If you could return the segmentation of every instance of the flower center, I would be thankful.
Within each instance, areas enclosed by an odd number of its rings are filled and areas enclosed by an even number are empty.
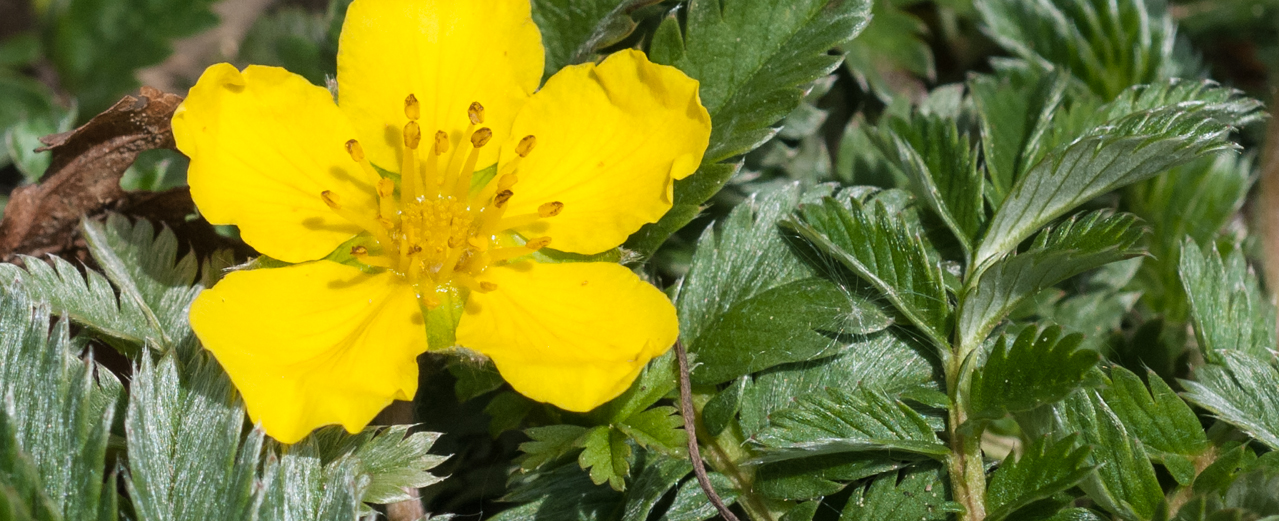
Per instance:
[[[527,156],[536,144],[535,136],[525,136],[516,147],[516,157],[479,187],[475,175],[480,149],[488,144],[494,133],[483,125],[485,108],[476,101],[466,111],[469,123],[462,135],[468,138],[453,148],[447,131],[437,130],[425,151],[421,149],[422,133],[418,124],[420,104],[411,93],[405,100],[404,112],[408,121],[403,128],[403,150],[398,198],[394,180],[380,176],[366,158],[359,142],[353,139],[346,143],[347,151],[374,183],[378,197],[377,215],[366,215],[342,205],[341,195],[327,190],[319,194],[323,201],[338,214],[363,228],[376,244],[354,246],[349,252],[364,265],[392,270],[414,285],[421,303],[429,309],[438,308],[437,290],[452,286],[483,292],[497,289],[495,284],[475,280],[487,267],[531,254],[551,243],[551,237],[531,237],[521,245],[510,230],[558,215],[565,205],[557,200],[542,204],[536,214],[505,216],[508,202],[514,197],[520,159]]]

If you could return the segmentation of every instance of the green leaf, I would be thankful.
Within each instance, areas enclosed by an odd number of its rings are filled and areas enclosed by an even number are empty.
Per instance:
[[[902,81],[899,77],[907,73],[929,81],[934,81],[936,76],[934,57],[926,41],[927,25],[917,18],[899,8],[893,0],[877,0],[873,2],[872,16],[873,23],[869,24],[859,37],[841,48],[846,52],[845,65],[863,91],[871,92],[886,103],[891,102],[895,97],[912,93],[906,87],[911,85],[909,81]]]
[[[97,365],[90,356],[83,361],[73,354],[84,348],[83,343],[70,341],[69,325],[65,320],[51,326],[48,308],[33,305],[15,288],[0,286],[0,400],[8,426],[4,437],[17,443],[9,452],[20,451],[28,456],[53,507],[65,519],[100,519],[102,504],[114,502],[116,481],[106,476],[106,449],[112,423],[123,388],[110,371]]]
[[[1055,0],[978,0],[975,4],[985,26],[985,32],[1004,48],[1039,67],[1047,69],[1060,68],[1071,72],[1101,97],[1110,99],[1129,86],[1153,82],[1193,71],[1186,71],[1172,59],[1176,32],[1174,22],[1162,1],[1128,0],[1087,0],[1077,1]]]
[[[516,474],[509,485],[507,495],[501,499],[506,502],[521,503],[517,507],[504,510],[494,517],[494,521],[602,521],[614,519],[620,502],[624,500],[623,494],[608,487],[598,486],[573,462],[567,462],[550,469],[527,474]]]
[[[786,185],[775,190],[756,194],[733,209],[718,232],[709,227],[701,236],[688,273],[675,289],[675,300],[680,322],[681,335],[686,341],[689,352],[695,355],[700,365],[693,369],[692,376],[700,382],[702,372],[716,372],[716,381],[725,381],[747,373],[752,369],[735,365],[719,367],[707,362],[702,353],[702,340],[720,342],[706,333],[716,328],[735,307],[775,288],[794,282],[815,277],[815,272],[795,252],[792,245],[774,223],[795,208],[801,198],[797,185]],[[741,354],[723,353],[724,360],[736,361]],[[805,336],[811,345],[817,332]],[[724,348],[735,347],[728,343]]]
[[[1013,342],[1009,343],[1007,336],[1000,336],[982,367],[972,373],[969,391],[969,403],[972,418],[1000,418],[1009,413],[1027,411],[1041,405],[1059,401],[1084,384],[1085,378],[1100,359],[1096,352],[1078,348],[1083,336],[1076,334],[1063,336],[1061,328],[1054,326],[1046,328],[1030,327],[1023,329]]]
[[[783,365],[767,370],[756,376],[753,383],[744,389],[740,415],[740,425],[747,436],[754,434],[766,425],[768,417],[776,411],[791,405],[794,400],[809,394],[822,394],[827,387],[855,393],[860,386],[879,389],[891,395],[912,389],[938,390],[941,374],[935,359],[930,357],[932,350],[914,335],[897,327],[870,336],[855,338],[842,354],[833,357],[801,363]]]
[[[1052,220],[1065,214],[1092,198],[1115,189],[1156,175],[1170,168],[1201,156],[1234,147],[1227,139],[1231,126],[1251,119],[1258,105],[1252,100],[1236,98],[1234,91],[1205,83],[1172,82],[1130,89],[1118,99],[1097,112],[1097,125],[1070,143],[1056,147],[1019,179],[992,218],[975,257],[975,265],[982,266],[1008,251]]]
[[[543,465],[556,460],[560,457],[578,448],[576,441],[583,436],[587,429],[576,425],[551,425],[530,428],[523,431],[532,440],[519,444],[519,450],[524,453],[519,460],[521,470],[525,472],[531,471]]]
[[[931,261],[920,236],[913,234],[878,198],[867,204],[850,196],[848,208],[832,198],[825,198],[820,205],[802,205],[799,212],[801,219],[791,219],[784,222],[816,246],[874,286],[905,317],[931,339],[942,353],[949,352],[949,334],[952,316],[950,303],[940,267]]]
[[[88,270],[83,278],[71,264],[52,257],[53,268],[34,258],[27,258],[25,272],[12,265],[0,264],[0,274],[20,279],[30,298],[48,303],[53,311],[93,330],[107,343],[127,354],[135,354],[142,345],[150,346],[162,352],[176,351],[182,361],[188,360],[196,351],[196,340],[188,324],[187,312],[194,297],[222,266],[208,263],[204,266],[205,280],[194,286],[199,266],[192,252],[177,260],[178,243],[171,230],[164,228],[157,235],[151,224],[144,219],[132,224],[122,215],[110,214],[105,225],[85,219],[82,223],[85,239],[95,260],[105,273],[107,278]]]
[[[1181,485],[1191,485],[1196,473],[1192,459],[1201,456],[1210,446],[1198,418],[1186,403],[1156,374],[1148,371],[1149,390],[1137,375],[1116,365],[1110,372],[1111,384],[1100,390],[1102,397],[1133,436],[1141,441],[1152,458],[1164,464]]]
[[[991,477],[987,490],[986,500],[989,513],[987,519],[998,521],[1007,518],[1021,508],[1074,486],[1090,474],[1094,467],[1087,462],[1090,450],[1087,446],[1078,446],[1076,436],[1070,435],[1055,441],[1048,437],[1041,437],[1031,443],[1019,460],[1014,461],[1011,453]]]
[[[1180,263],[1181,280],[1188,299],[1196,337],[1205,358],[1212,362],[1220,362],[1221,350],[1234,350],[1269,359],[1276,340],[1275,308],[1259,289],[1256,275],[1251,272],[1242,253],[1236,250],[1223,259],[1212,244],[1206,254],[1194,242],[1186,241],[1182,248]]]
[[[615,425],[617,429],[628,435],[642,447],[668,455],[687,459],[688,455],[687,447],[688,439],[687,434],[683,429],[683,418],[675,407],[661,406],[634,415]]]
[[[892,118],[881,124],[880,133],[872,136],[884,155],[912,179],[911,187],[918,198],[940,217],[962,246],[966,256],[970,255],[979,232],[986,218],[983,196],[983,176],[977,165],[977,156],[966,133],[961,133],[954,120],[926,114],[915,114],[910,119]]]
[[[957,323],[960,344],[969,350],[981,344],[993,328],[1016,308],[1042,291],[1080,273],[1111,263],[1140,255],[1144,251],[1137,245],[1145,233],[1131,214],[1116,214],[1103,210],[1075,216],[1056,226],[1040,233],[1026,251],[1000,258],[970,283],[961,300]]]
[[[675,66],[700,82],[700,99],[712,117],[712,135],[700,169],[692,175],[674,184],[674,207],[656,223],[647,225],[630,238],[625,247],[649,255],[670,235],[691,221],[698,214],[700,205],[712,197],[741,166],[740,160],[726,161],[757,148],[778,131],[771,127],[802,103],[803,87],[833,72],[842,59],[827,52],[853,39],[869,22],[870,4],[868,0],[747,0],[724,3],[719,0],[693,0],[688,4],[684,30],[680,29],[680,19],[672,14],[661,23],[650,45],[649,54],[656,62]]]
[[[649,458],[640,465],[641,469],[628,490],[620,521],[646,521],[659,500],[678,484],[679,480],[690,473],[694,467],[685,459],[668,458],[650,454]]]
[[[621,41],[635,30],[638,22],[630,16],[634,11],[658,2],[654,0],[575,0],[563,1],[533,0],[532,16],[541,33],[545,51],[545,65],[544,80],[565,66],[590,60],[603,49]]]
[[[626,489],[625,480],[630,473],[632,450],[625,434],[608,426],[598,426],[591,429],[575,442],[584,449],[577,460],[582,470],[589,470],[591,479],[597,486],[606,482],[615,490],[622,491]]]
[[[838,284],[822,278],[807,278],[774,287],[739,302],[694,341],[699,369],[693,373],[698,384],[713,384],[728,381],[741,375],[785,363],[804,361],[837,354],[843,346],[838,340],[839,335],[872,333],[887,327],[890,321],[876,305],[852,294]]]
[[[149,356],[143,356],[140,367],[134,372],[125,424],[130,470],[125,481],[133,507],[141,519],[249,519],[255,514],[254,485],[263,438],[262,430],[256,429],[241,443],[240,433],[244,423],[244,410],[229,379],[213,360],[199,362],[187,371],[185,382],[181,381],[174,356],[166,356],[154,365]]]
[[[456,398],[459,403],[468,401],[474,398],[500,388],[505,382],[491,361],[477,357],[454,356],[447,359],[446,366],[447,370],[456,378],[455,391]]]
[[[1026,169],[1040,159],[1045,143],[1044,137],[1050,129],[1054,114],[1062,105],[1067,86],[1066,76],[1062,74],[1033,75],[1029,77],[1006,74],[999,76],[976,75],[969,80],[968,85],[978,115],[982,150],[991,184],[987,196],[995,207],[999,206]]]
[[[1239,212],[1255,179],[1252,157],[1227,152],[1205,157],[1174,169],[1167,174],[1131,186],[1123,196],[1130,210],[1152,227],[1149,244],[1151,257],[1144,262],[1138,279],[1143,302],[1164,315],[1170,321],[1189,322],[1189,306],[1179,273],[1182,244],[1188,238],[1199,244],[1207,244],[1214,240]]]
[[[752,438],[762,446],[761,462],[775,461],[826,454],[894,450],[940,458],[950,453],[938,439],[933,429],[923,417],[906,405],[874,390],[862,388],[851,393],[831,388],[824,394],[815,393],[802,396],[790,407],[774,412],[767,427]]]
[[[345,457],[327,463],[322,460],[320,445],[315,436],[309,436],[297,444],[280,448],[278,458],[274,443],[269,444],[268,453],[262,473],[263,498],[258,518],[264,521],[347,521],[357,518],[361,509],[360,496],[368,481],[359,479],[357,459]]]
[[[677,387],[679,379],[678,363],[673,349],[654,359],[644,368],[628,390],[609,402],[591,412],[588,417],[597,424],[612,423],[623,421],[648,408],[673,391]]]
[[[849,482],[900,469],[907,464],[886,455],[869,453],[845,453],[841,454],[826,454],[814,457],[788,460],[761,465],[756,472],[754,487],[762,495],[773,498],[793,500],[816,499],[834,494],[844,489]]]
[[[743,391],[749,384],[748,377],[742,377],[733,382],[726,388],[714,395],[703,407],[701,412],[704,430],[707,435],[714,437],[722,433],[736,417],[741,405]]]
[[[840,516],[840,521],[917,520],[925,521],[944,521],[951,518],[951,514],[963,511],[962,507],[946,499],[946,486],[943,473],[938,465],[932,464],[886,475],[875,480],[866,487],[857,489],[849,498]]]
[[[1097,505],[1125,519],[1149,519],[1164,498],[1163,492],[1141,441],[1130,434],[1122,423],[1096,390],[1080,388],[1062,402],[1018,415],[1018,422],[1029,436],[1036,438],[1045,437],[1060,438],[1062,433],[1078,433],[1080,443],[1093,448],[1087,464],[1096,466],[1096,471],[1079,485]]]
[[[1186,390],[1183,396],[1192,403],[1210,411],[1218,418],[1236,427],[1249,436],[1260,441],[1272,449],[1279,449],[1279,416],[1274,413],[1279,410],[1279,373],[1269,361],[1246,353],[1232,350],[1216,351],[1215,362],[1198,368],[1195,372],[1195,381],[1182,380],[1181,384]]]
[[[50,3],[46,18],[51,24],[50,31],[51,41],[46,51],[56,66],[61,84],[81,100],[87,114],[97,114],[138,86],[134,73],[137,69],[163,61],[171,52],[171,41],[194,34],[215,24],[218,18],[209,10],[213,0],[178,1],[127,0],[70,0]]]
[[[0,408],[0,519],[25,520],[29,519],[52,520],[59,520],[63,519],[60,507],[50,499],[46,493],[38,469],[29,455],[23,452],[18,445],[18,441],[6,411]]]
[[[680,486],[671,505],[660,521],[703,521],[715,516],[719,513],[706,497],[698,482],[694,479],[690,479]],[[734,504],[739,494],[729,479],[720,473],[708,472],[708,478],[713,489],[726,505]]]

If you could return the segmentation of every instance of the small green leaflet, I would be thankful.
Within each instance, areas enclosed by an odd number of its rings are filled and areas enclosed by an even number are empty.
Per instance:
[[[1181,380],[1182,385],[1186,390],[1184,397],[1189,401],[1212,412],[1218,418],[1234,426],[1272,449],[1279,449],[1279,416],[1274,412],[1279,410],[1279,372],[1269,361],[1246,353],[1229,350],[1217,351],[1215,363],[1202,366],[1195,371],[1195,380]]]
[[[1027,327],[1010,343],[1007,336],[1000,336],[984,363],[971,374],[968,397],[971,418],[998,419],[1009,413],[1027,411],[1044,404],[1059,401],[1084,384],[1086,375],[1100,361],[1097,352],[1078,348],[1083,338],[1080,334],[1063,335],[1061,327],[1052,326],[1041,330],[1037,327]]]
[[[541,33],[546,52],[543,82],[564,66],[586,62],[602,49],[616,43],[634,31],[637,22],[629,16],[634,10],[657,3],[657,0],[576,0],[562,1],[534,0],[532,4],[532,16]]]
[[[1066,75],[1060,74],[1030,75],[1025,76],[1007,74],[1000,76],[977,75],[971,78],[968,85],[972,99],[979,116],[982,149],[990,182],[989,189],[986,194],[993,206],[998,208],[1015,182],[1027,168],[1040,158],[1045,144],[1044,137],[1051,127],[1054,114],[1061,106],[1067,87]]]
[[[157,364],[144,355],[140,367],[134,372],[125,423],[130,469],[125,482],[135,510],[142,519],[247,519],[256,514],[254,483],[264,436],[261,430],[255,428],[241,444],[240,434],[244,423],[243,405],[236,399],[230,380],[216,363],[209,359],[200,361],[190,369],[183,386],[173,355],[168,355]]]
[[[626,242],[626,248],[648,255],[655,251],[665,239],[691,221],[700,211],[700,205],[714,195],[741,166],[741,159],[730,160],[759,147],[778,133],[774,125],[801,104],[805,86],[832,73],[843,60],[828,51],[855,38],[870,20],[870,0],[745,0],[723,3],[719,0],[693,0],[688,3],[682,31],[680,17],[673,13],[665,18],[653,36],[648,55],[655,62],[675,66],[701,83],[701,101],[712,117],[712,136],[700,169],[688,178],[675,182],[673,207],[658,223],[646,225]]]
[[[1028,435],[1035,438],[1060,436],[1064,433],[1078,433],[1080,443],[1093,448],[1087,464],[1097,466],[1096,471],[1079,485],[1100,507],[1126,519],[1149,519],[1164,499],[1163,492],[1141,441],[1132,436],[1100,395],[1093,389],[1078,389],[1065,400],[1050,407],[1039,408],[1017,416],[1018,422]]]
[[[945,475],[937,465],[931,464],[886,475],[875,480],[868,487],[856,489],[849,499],[840,516],[839,521],[875,521],[898,520],[940,521],[951,519],[951,514],[960,512],[964,509],[956,503],[946,500]]]
[[[61,518],[72,520],[102,519],[101,515],[114,516],[117,497],[114,473],[104,484],[108,440],[118,400],[124,391],[120,383],[109,371],[93,362],[92,357],[82,360],[73,355],[84,346],[70,339],[68,322],[64,320],[51,326],[48,308],[33,305],[16,288],[0,286],[0,413],[6,425],[1,443],[16,467],[29,476],[33,470],[39,478],[26,489],[34,495],[41,486],[44,497],[32,497],[34,511],[51,509]]]
[[[1010,454],[990,478],[986,497],[989,521],[999,521],[1008,518],[1020,508],[1070,488],[1088,476],[1094,467],[1088,463],[1090,447],[1077,445],[1076,434],[1055,441],[1048,437],[1041,437],[1033,441],[1018,461]]]
[[[944,357],[949,351],[949,334],[952,317],[951,306],[940,267],[932,263],[920,236],[913,234],[878,198],[866,204],[856,197],[847,197],[848,207],[833,198],[824,198],[820,204],[806,204],[801,206],[798,219],[785,220],[785,224],[878,289],[897,310],[931,339]]]
[[[991,266],[970,282],[961,301],[957,323],[960,346],[969,351],[982,343],[991,330],[1011,312],[1039,292],[1080,273],[1117,261],[1140,255],[1143,251],[1138,244],[1145,233],[1131,214],[1116,214],[1103,210],[1075,216],[1052,228],[1041,232],[1025,252],[1007,255],[994,261]]]
[[[1211,153],[1235,147],[1227,138],[1231,127],[1253,118],[1259,103],[1253,100],[1235,97],[1234,91],[1204,83],[1175,81],[1132,89],[1115,101],[1100,110],[1097,125],[1072,142],[1055,148],[1018,180],[991,220],[975,257],[975,265],[981,267],[1007,252],[1049,222],[1099,195],[1158,174],[1172,167]]]
[[[1191,485],[1197,473],[1192,459],[1204,453],[1210,445],[1198,418],[1186,403],[1156,374],[1148,371],[1149,390],[1137,375],[1117,365],[1110,370],[1110,385],[1100,389],[1101,396],[1133,436],[1142,441],[1153,460],[1163,463],[1181,485]]]
[[[761,445],[760,463],[827,454],[888,450],[908,452],[941,459],[950,451],[942,444],[927,421],[910,407],[877,391],[862,388],[852,392],[830,389],[825,393],[808,394],[798,399],[793,406],[772,413],[770,425],[752,438]]]
[[[595,426],[574,442],[583,449],[578,458],[578,463],[583,470],[588,470],[592,481],[599,485],[607,482],[613,490],[622,491],[626,488],[625,480],[630,472],[632,453],[626,434],[609,426]]]
[[[862,453],[844,453],[840,454],[825,454],[813,457],[787,460],[761,465],[755,473],[754,489],[766,497],[791,500],[817,499],[834,494],[844,489],[849,482],[897,470],[910,464],[894,459],[892,454]]]
[[[1172,53],[1176,36],[1175,24],[1162,1],[1128,0],[1090,0],[1068,1],[1040,0],[978,0],[975,5],[985,24],[984,31],[1012,53],[1044,69],[1060,68],[1071,72],[1099,95],[1109,99],[1131,85],[1149,83],[1180,74],[1194,76],[1193,71],[1186,71],[1174,61]]]
[[[919,113],[907,119],[893,117],[880,124],[880,132],[871,136],[882,152],[912,179],[911,186],[917,197],[939,216],[962,246],[966,256],[970,255],[979,232],[986,218],[983,195],[983,173],[978,169],[977,154],[970,144],[969,135],[960,132],[954,119]]]
[[[1248,267],[1242,252],[1236,250],[1223,258],[1216,250],[1215,245],[1210,245],[1206,253],[1191,241],[1186,241],[1182,247],[1180,265],[1181,282],[1186,292],[1198,342],[1206,359],[1213,362],[1219,361],[1219,350],[1235,350],[1268,359],[1276,341],[1275,308],[1261,292],[1256,276]]]

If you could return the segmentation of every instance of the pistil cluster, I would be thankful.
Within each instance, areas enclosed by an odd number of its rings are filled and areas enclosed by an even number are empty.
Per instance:
[[[533,151],[537,138],[525,135],[515,148],[516,156],[482,186],[473,188],[476,165],[481,149],[490,143],[494,133],[484,125],[484,107],[478,102],[472,103],[467,112],[469,124],[462,136],[470,137],[454,147],[444,129],[437,130],[429,147],[421,151],[420,104],[411,93],[404,102],[403,151],[398,195],[395,181],[381,176],[366,157],[360,143],[353,138],[344,144],[350,157],[359,164],[377,189],[378,205],[377,215],[366,215],[342,205],[342,195],[326,189],[319,197],[339,215],[366,230],[373,242],[352,247],[350,253],[362,264],[394,271],[414,285],[420,302],[428,309],[439,307],[438,291],[451,285],[485,293],[497,289],[494,283],[476,281],[487,267],[531,254],[551,243],[551,237],[529,237],[522,245],[510,240],[505,247],[498,238],[510,231],[559,214],[565,205],[555,200],[542,204],[535,214],[507,216],[505,210],[514,194],[520,160]]]

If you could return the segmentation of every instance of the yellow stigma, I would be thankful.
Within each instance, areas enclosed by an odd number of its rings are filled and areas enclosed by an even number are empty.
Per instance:
[[[415,286],[421,304],[428,309],[441,305],[436,292],[447,287],[486,292],[499,289],[492,282],[479,282],[477,278],[490,266],[518,260],[551,244],[551,237],[528,237],[522,246],[510,246],[516,228],[560,215],[565,205],[558,201],[541,202],[536,212],[504,218],[508,204],[515,195],[520,159],[527,156],[537,143],[534,136],[523,137],[515,146],[516,156],[504,165],[499,175],[480,186],[472,186],[475,171],[489,165],[478,165],[480,153],[494,138],[494,132],[483,125],[485,108],[477,101],[468,107],[465,120],[458,119],[450,126],[434,130],[434,138],[425,151],[419,153],[423,130],[419,125],[422,104],[411,93],[405,98],[399,185],[391,178],[384,178],[372,167],[360,142],[354,138],[344,142],[345,151],[367,174],[376,197],[376,207],[368,210],[361,198],[346,199],[330,189],[319,193],[321,201],[333,211],[365,230],[375,241],[352,246],[349,254],[368,267],[384,268],[402,276]],[[455,144],[450,135],[461,136]]]

